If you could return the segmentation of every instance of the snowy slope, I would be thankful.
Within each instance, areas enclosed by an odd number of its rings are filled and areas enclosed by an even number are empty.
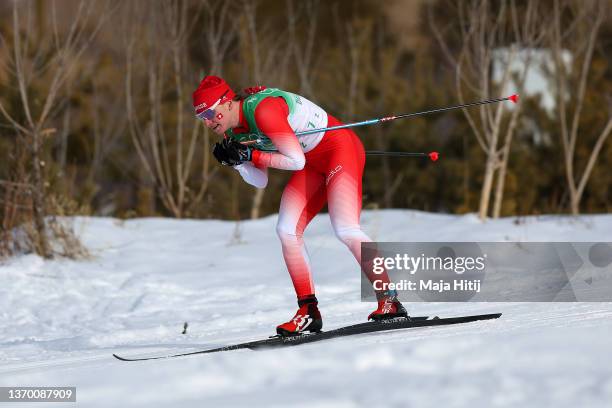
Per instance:
[[[179,359],[136,363],[119,362],[110,356],[114,352],[125,355],[188,351],[267,337],[277,324],[294,315],[295,298],[274,231],[275,216],[241,223],[237,235],[235,222],[144,219],[126,221],[98,218],[80,218],[75,221],[94,257],[91,261],[44,261],[34,256],[21,256],[0,266],[0,386],[53,385],[77,386],[77,406],[90,407],[244,406],[347,407],[371,406],[426,407],[610,406],[612,399],[612,303],[417,303],[408,305],[410,314],[446,316],[477,313],[504,312],[502,319],[457,326],[419,329],[338,339],[286,349],[254,352],[248,350]],[[581,217],[527,217],[517,223],[515,218],[480,223],[475,216],[449,216],[410,211],[391,210],[363,212],[363,227],[375,241],[610,241],[612,215]],[[348,250],[335,239],[327,215],[317,217],[306,233],[321,308],[327,328],[363,321],[374,305],[359,301],[359,270]],[[189,322],[188,333],[182,335],[183,322]]]

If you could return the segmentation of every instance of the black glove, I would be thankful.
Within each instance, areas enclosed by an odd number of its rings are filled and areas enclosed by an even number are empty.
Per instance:
[[[225,146],[225,139],[221,144],[219,143],[215,143],[213,150],[213,154],[216,159],[223,165],[229,166],[233,166],[236,164],[231,164],[231,161]]]
[[[225,139],[220,143],[216,143],[213,149],[213,154],[218,161],[223,165],[231,166],[235,166],[251,160],[251,155],[252,151],[249,147],[231,139]]]
[[[231,165],[237,165],[247,161],[251,161],[252,155],[252,149],[245,145],[237,141],[227,139],[227,143],[224,139],[225,146],[225,150],[229,157],[230,163],[235,163]]]

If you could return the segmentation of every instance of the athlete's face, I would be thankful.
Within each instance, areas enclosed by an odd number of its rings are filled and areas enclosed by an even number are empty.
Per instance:
[[[225,103],[218,105],[214,110],[214,116],[210,119],[203,119],[206,126],[214,132],[219,135],[223,135],[228,129],[234,126],[234,119],[233,117],[235,112],[234,105],[237,104],[233,101],[229,101]]]

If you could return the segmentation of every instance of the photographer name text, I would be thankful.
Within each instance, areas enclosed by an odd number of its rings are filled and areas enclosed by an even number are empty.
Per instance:
[[[421,279],[415,281],[403,279],[397,282],[391,282],[387,283],[380,280],[375,280],[373,283],[374,289],[378,291],[394,290],[401,291],[434,291],[442,293],[445,292],[473,292],[480,293],[481,285],[481,279],[475,279],[471,280],[465,279],[443,280]]]

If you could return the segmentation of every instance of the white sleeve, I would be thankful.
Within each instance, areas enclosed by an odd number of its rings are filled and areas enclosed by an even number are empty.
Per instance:
[[[234,169],[236,169],[247,183],[256,187],[257,188],[265,188],[268,182],[268,178],[267,169],[263,170],[256,167],[250,162],[246,162],[239,165],[234,166]]]

